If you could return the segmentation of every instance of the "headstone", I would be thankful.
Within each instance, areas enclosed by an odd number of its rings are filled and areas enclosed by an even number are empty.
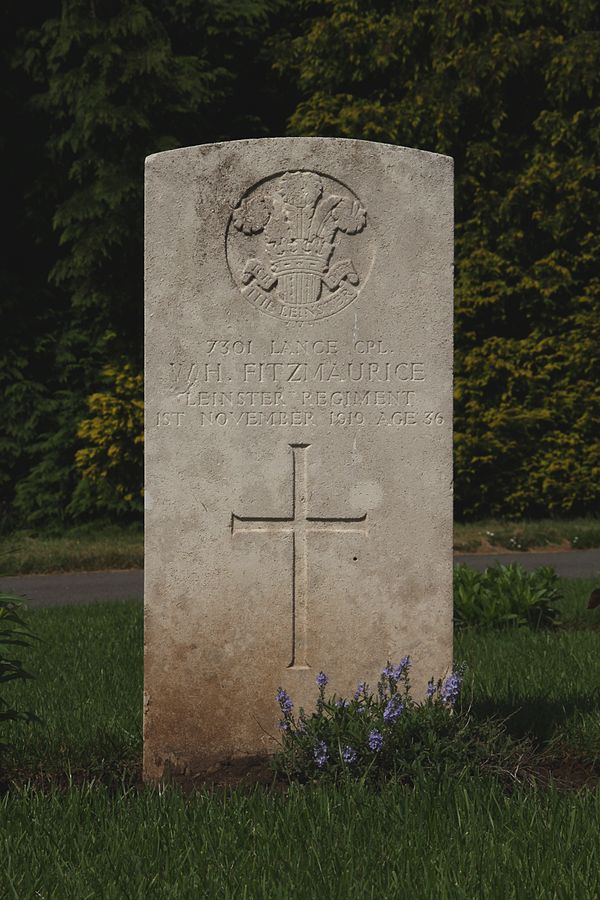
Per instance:
[[[324,669],[337,695],[352,695],[359,680],[374,684],[386,661],[412,655],[414,694],[424,694],[428,678],[446,673],[452,658],[452,470],[451,466],[453,191],[452,159],[428,152],[354,140],[311,138],[277,138],[197,146],[150,156],[146,165],[146,348],[145,777],[152,780],[184,773],[200,776],[274,751],[278,737],[276,691],[282,685],[298,705],[312,710],[317,695],[315,676]]]

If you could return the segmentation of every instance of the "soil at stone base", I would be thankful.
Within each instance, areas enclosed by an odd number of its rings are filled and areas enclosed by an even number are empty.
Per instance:
[[[112,793],[119,794],[128,789],[138,793],[157,786],[144,782],[141,765],[136,762],[117,771],[94,773],[84,770],[68,772],[16,771],[9,773],[0,773],[0,797],[20,787],[27,786],[41,792],[63,791],[92,784],[108,787]],[[509,794],[519,785],[527,785],[538,788],[553,787],[560,790],[593,790],[600,786],[600,758],[590,759],[567,755],[563,757],[542,755],[515,774],[501,773],[497,776]],[[285,794],[289,786],[288,780],[276,774],[269,759],[255,759],[249,764],[245,761],[240,764],[233,762],[210,774],[195,775],[187,774],[179,775],[164,782],[188,795],[204,790],[253,790],[259,788]],[[406,781],[406,787],[410,789],[410,781]]]

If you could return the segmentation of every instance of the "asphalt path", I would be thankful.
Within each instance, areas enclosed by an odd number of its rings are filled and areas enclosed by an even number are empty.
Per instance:
[[[96,602],[134,600],[143,600],[143,569],[117,570],[12,576],[0,578],[0,591],[24,597],[29,608],[78,605]]]
[[[517,562],[530,571],[543,566],[552,566],[560,577],[600,577],[600,550],[573,550],[548,552],[539,551],[519,552],[511,552],[492,554],[462,554],[454,556],[454,563],[465,563],[473,568],[481,571],[497,562],[504,564],[511,562]]]
[[[115,570],[111,571],[82,572],[0,577],[0,592],[9,593],[24,597],[29,608],[76,605],[97,602],[135,600],[141,601],[143,597],[143,570]],[[461,562],[481,571],[498,561],[502,563],[518,562],[529,570],[545,565],[553,566],[561,577],[600,577],[600,550],[574,550],[551,552],[509,552],[493,554],[459,554],[454,557],[455,564]]]

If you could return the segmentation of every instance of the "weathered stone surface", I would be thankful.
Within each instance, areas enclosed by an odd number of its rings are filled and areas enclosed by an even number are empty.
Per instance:
[[[325,669],[336,693],[349,694],[360,679],[374,683],[384,663],[409,653],[414,658],[414,692],[423,693],[429,676],[442,676],[451,664],[451,564],[452,160],[435,154],[363,141],[295,138],[256,140],[193,147],[151,156],[147,161],[146,252],[146,545],[145,775],[151,779],[178,772],[207,773],[231,760],[272,752],[277,732],[276,688],[283,685],[297,704],[312,708],[316,696],[315,675]]]

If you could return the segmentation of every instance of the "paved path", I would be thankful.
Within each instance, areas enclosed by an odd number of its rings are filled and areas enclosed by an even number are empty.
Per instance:
[[[510,552],[491,554],[465,554],[455,555],[454,561],[464,563],[478,570],[482,570],[498,562],[503,564],[518,562],[527,570],[532,570],[542,566],[552,566],[561,577],[600,577],[600,550],[572,550],[548,552],[539,551],[521,552]]]
[[[110,571],[81,572],[0,577],[0,592],[12,593],[26,598],[28,607],[42,607],[84,604],[98,601],[143,599],[143,570],[116,570]]]
[[[31,575],[4,577],[0,578],[0,592],[12,593],[27,598],[28,607],[40,607],[74,605],[103,601],[141,600],[143,596],[143,570],[116,570],[111,571],[63,573],[48,575]],[[566,577],[600,577],[600,550],[577,550],[564,552],[512,552],[493,554],[468,554],[454,555],[455,562],[463,562],[480,570],[498,561],[503,563],[518,562],[530,570],[543,565],[553,566],[560,576]]]

